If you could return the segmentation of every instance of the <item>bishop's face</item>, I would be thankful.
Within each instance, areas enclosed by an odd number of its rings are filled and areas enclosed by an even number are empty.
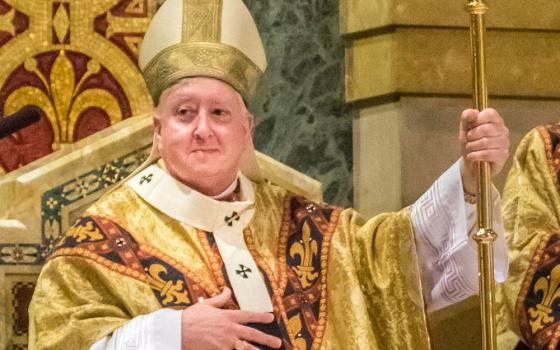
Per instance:
[[[199,191],[208,195],[217,195],[227,188],[236,178],[242,153],[252,145],[251,132],[251,119],[239,94],[228,85],[218,80],[210,78],[197,77],[184,80],[163,92],[156,110],[156,126],[159,130],[159,150],[166,167],[170,174],[178,180]]]

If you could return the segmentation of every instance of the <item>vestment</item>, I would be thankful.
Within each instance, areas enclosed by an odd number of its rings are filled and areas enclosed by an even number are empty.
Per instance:
[[[273,293],[273,302],[280,322],[280,329],[300,348],[311,348],[313,341],[325,348],[428,348],[419,279],[414,262],[414,243],[408,212],[380,216],[366,224],[353,210],[343,210],[290,195],[282,189],[263,183],[255,187],[255,213],[244,235],[248,246]],[[171,307],[187,306],[217,293],[220,287],[228,283],[212,234],[186,225],[154,209],[128,187],[123,187],[107,197],[88,211],[69,232],[42,273],[31,312],[37,312],[34,327],[38,335],[60,322],[65,323],[56,334],[40,335],[40,348],[48,348],[48,340],[58,349],[71,344],[90,345],[135,316],[157,310],[160,306]],[[310,245],[300,244],[303,239],[309,240]]]
[[[140,315],[152,314],[161,307],[181,308],[218,293],[225,284],[235,291],[238,304],[247,309],[254,307],[256,291],[234,285],[259,270],[273,305],[285,348],[358,349],[429,349],[422,291],[417,264],[416,247],[409,210],[378,216],[366,222],[354,211],[313,202],[266,183],[255,184],[240,175],[241,192],[247,197],[245,201],[228,203],[213,200],[186,187],[154,165],[139,173],[124,186],[95,204],[69,231],[42,272],[30,311],[31,316],[30,343],[41,349],[89,348],[92,344]],[[229,241],[230,248],[242,250],[244,245],[258,266],[254,267],[249,260],[236,261],[238,252],[229,253],[219,246],[237,234],[242,238],[242,243]],[[476,286],[476,276],[451,276],[443,289],[450,289],[449,299],[458,292],[451,288],[463,277]],[[469,245],[460,250],[459,244],[452,244],[452,251],[471,251]],[[438,242],[431,242],[435,250]]]
[[[497,299],[499,303],[498,325],[500,349],[512,349],[520,337],[534,349],[556,349],[560,336],[557,331],[560,318],[558,293],[560,254],[560,197],[558,183],[558,178],[560,167],[560,126],[556,124],[537,127],[524,137],[517,149],[504,191],[504,224],[511,262],[510,273],[506,282],[498,287]]]

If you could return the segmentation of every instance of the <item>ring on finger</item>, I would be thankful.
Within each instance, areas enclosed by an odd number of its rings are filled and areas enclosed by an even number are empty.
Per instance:
[[[249,343],[246,342],[246,341],[239,339],[234,343],[233,348],[233,350],[245,350],[249,348]]]

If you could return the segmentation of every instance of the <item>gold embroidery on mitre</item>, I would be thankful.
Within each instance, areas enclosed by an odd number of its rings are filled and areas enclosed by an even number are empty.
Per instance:
[[[294,242],[290,248],[289,253],[292,258],[298,256],[300,257],[300,261],[299,265],[294,267],[294,269],[298,277],[303,288],[306,288],[312,285],[314,281],[318,278],[319,274],[313,265],[313,260],[318,254],[318,244],[316,240],[312,239],[310,229],[308,223],[304,222],[302,229],[302,240]]]
[[[246,99],[254,94],[258,82],[263,73],[250,59],[237,49],[231,46],[219,43],[201,42],[190,42],[173,45],[159,52],[144,69],[144,76],[153,99],[156,105],[162,92],[182,78],[196,76],[205,76],[215,78],[226,82],[241,94]]]
[[[80,243],[85,240],[94,241],[98,241],[104,239],[104,236],[100,232],[98,228],[94,227],[92,221],[88,221],[85,225],[73,226],[69,229],[67,235],[72,237],[76,239],[76,242]]]
[[[183,7],[182,34],[182,42],[220,42],[221,34],[222,0],[183,0]]]
[[[530,317],[529,323],[533,334],[542,329],[553,322],[554,318],[552,315],[552,306],[556,300],[560,298],[560,265],[556,265],[547,277],[540,277],[535,284],[533,288],[533,292],[536,296],[540,292],[543,294],[541,302],[534,307],[530,307],[528,310]]]
[[[302,337],[301,333],[302,329],[302,323],[301,319],[300,314],[296,314],[296,315],[290,318],[287,326],[289,334],[293,334],[295,338],[294,337],[293,344],[295,349],[299,350],[303,350],[307,349],[307,344],[306,340]]]
[[[166,281],[160,276],[168,273],[167,269],[162,264],[151,264],[147,270],[148,274],[147,278],[151,288],[159,292],[164,299],[161,302],[163,306],[174,304],[189,304],[190,300],[188,296],[185,292],[185,287],[183,281],[179,280],[174,281],[170,280]]]

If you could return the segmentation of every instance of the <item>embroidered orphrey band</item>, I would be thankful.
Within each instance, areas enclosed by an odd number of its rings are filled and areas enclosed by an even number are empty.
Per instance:
[[[183,5],[182,36],[182,42],[220,42],[221,36],[222,0],[184,0]]]

